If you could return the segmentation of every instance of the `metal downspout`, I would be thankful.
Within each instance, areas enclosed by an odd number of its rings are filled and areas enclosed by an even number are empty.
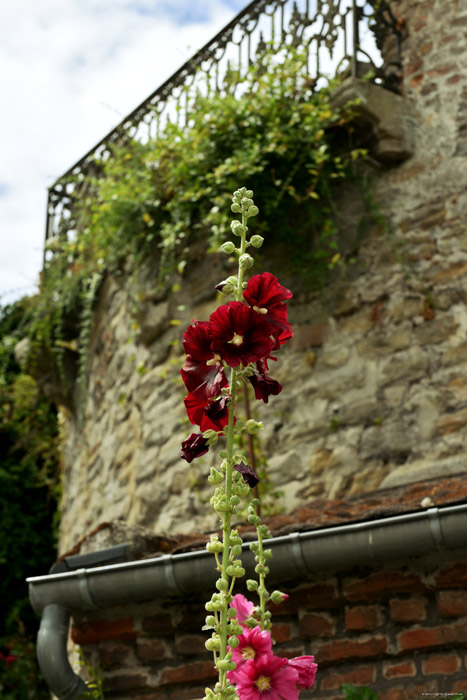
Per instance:
[[[67,651],[67,643],[70,614],[62,605],[50,604],[44,608],[37,639],[37,656],[40,668],[50,690],[61,700],[79,700],[87,690],[87,685],[73,670],[69,663]]]
[[[86,687],[70,667],[66,652],[69,611],[94,609],[130,602],[143,602],[171,596],[183,596],[209,589],[217,578],[212,555],[203,550],[164,556],[144,560],[101,566],[28,579],[30,600],[35,611],[45,619],[38,637],[38,652],[39,664],[50,689],[61,700],[76,700]],[[304,579],[314,572],[322,570],[345,570],[354,566],[418,556],[443,550],[467,548],[467,503],[369,521],[304,532],[296,532],[268,540],[268,547],[274,552],[270,564],[270,583]],[[254,560],[247,543],[244,543],[243,562],[249,576],[254,569]]]

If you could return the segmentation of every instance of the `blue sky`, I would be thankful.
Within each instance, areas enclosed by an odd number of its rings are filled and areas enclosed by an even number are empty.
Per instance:
[[[0,5],[0,91],[3,105],[0,120],[0,305],[36,291],[42,261],[47,188],[135,107],[151,93],[249,3],[237,0],[116,0],[14,0]]]

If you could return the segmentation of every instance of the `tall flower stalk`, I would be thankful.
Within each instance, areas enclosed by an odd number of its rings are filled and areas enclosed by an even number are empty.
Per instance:
[[[234,219],[231,224],[232,234],[240,239],[238,245],[229,240],[220,247],[222,251],[237,258],[238,271],[215,287],[231,300],[215,309],[208,321],[196,321],[185,331],[184,344],[186,359],[181,374],[188,392],[184,403],[191,423],[199,427],[201,432],[192,434],[182,442],[182,458],[189,462],[205,453],[223,437],[227,447],[220,451],[220,467],[212,467],[208,479],[215,488],[210,504],[219,517],[222,536],[212,535],[206,549],[214,554],[219,575],[214,593],[206,605],[207,616],[204,630],[213,630],[205,645],[212,654],[219,678],[213,690],[207,687],[205,700],[296,700],[301,689],[312,686],[317,669],[312,656],[288,660],[274,655],[271,633],[271,613],[267,608],[268,602],[279,603],[288,596],[278,591],[268,592],[265,582],[269,569],[266,562],[272,555],[271,550],[264,548],[264,540],[270,536],[268,528],[261,523],[258,511],[260,501],[252,496],[251,489],[257,485],[258,477],[243,453],[236,448],[236,437],[244,433],[252,435],[262,428],[262,424],[251,418],[244,420],[236,416],[236,396],[246,379],[252,384],[256,398],[267,403],[270,396],[280,393],[282,386],[269,376],[268,361],[276,359],[273,355],[292,335],[292,328],[287,319],[287,300],[293,296],[271,273],[265,272],[245,280],[245,272],[253,266],[253,258],[247,251],[249,247],[258,248],[264,243],[260,235],[248,236],[247,220],[259,214],[251,190],[242,187],[233,194],[232,212],[241,215],[241,221]],[[232,523],[240,505],[248,500],[248,522],[256,527],[258,540],[250,545],[255,557],[257,579],[246,580],[247,589],[258,594],[259,602],[256,606],[240,594],[234,595],[235,580],[246,576],[241,560],[242,540]]]

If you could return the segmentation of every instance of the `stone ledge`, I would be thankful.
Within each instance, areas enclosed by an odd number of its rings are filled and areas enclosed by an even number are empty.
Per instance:
[[[414,154],[414,134],[415,120],[409,103],[401,96],[373,83],[350,77],[345,79],[333,92],[331,99],[332,106],[343,107],[351,101],[357,101],[355,108],[356,114],[355,123],[365,129],[371,128],[376,142],[372,149],[374,157],[379,161],[386,164],[397,163],[407,159]]]

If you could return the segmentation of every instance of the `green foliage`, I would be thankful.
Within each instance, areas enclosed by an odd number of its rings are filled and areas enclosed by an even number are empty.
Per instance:
[[[0,640],[0,695],[3,700],[47,700],[51,697],[44,680],[40,676],[35,658],[35,645],[20,632],[7,640]]]
[[[14,349],[24,330],[24,326],[30,313],[31,300],[22,300],[0,310],[0,529],[2,536],[0,543],[0,645],[15,659],[8,663],[0,658],[5,667],[0,674],[1,697],[11,700],[44,697],[34,690],[38,685],[34,647],[30,639],[37,629],[37,621],[28,599],[25,577],[43,574],[55,558],[55,541],[52,524],[57,510],[58,432],[56,411],[40,394],[35,380],[21,370],[15,359]]]
[[[372,690],[368,687],[362,687],[358,688],[351,684],[345,683],[340,686],[341,693],[344,693],[345,700],[378,700],[379,696],[376,692]]]
[[[196,257],[200,240],[205,251],[207,239],[214,252],[229,228],[229,199],[239,180],[248,183],[261,203],[262,219],[257,234],[267,233],[265,255],[269,256],[272,243],[283,270],[286,265],[303,276],[311,287],[320,287],[339,256],[332,190],[340,180],[351,176],[354,161],[361,156],[361,151],[351,148],[351,109],[334,109],[330,101],[330,86],[315,91],[307,76],[305,57],[298,52],[280,58],[269,52],[242,77],[231,71],[225,94],[198,95],[186,125],[168,123],[160,135],[142,143],[126,136],[109,146],[112,152],[93,164],[94,178],[76,184],[73,218],[76,235],[71,239],[60,235],[51,242],[52,259],[46,264],[42,287],[31,327],[35,348],[46,349],[59,362],[65,350],[79,349],[81,372],[86,363],[86,345],[89,332],[80,333],[80,317],[87,316],[96,292],[96,274],[100,280],[107,271],[116,275],[146,268],[160,286],[166,286],[173,274],[182,273],[188,260]]]

